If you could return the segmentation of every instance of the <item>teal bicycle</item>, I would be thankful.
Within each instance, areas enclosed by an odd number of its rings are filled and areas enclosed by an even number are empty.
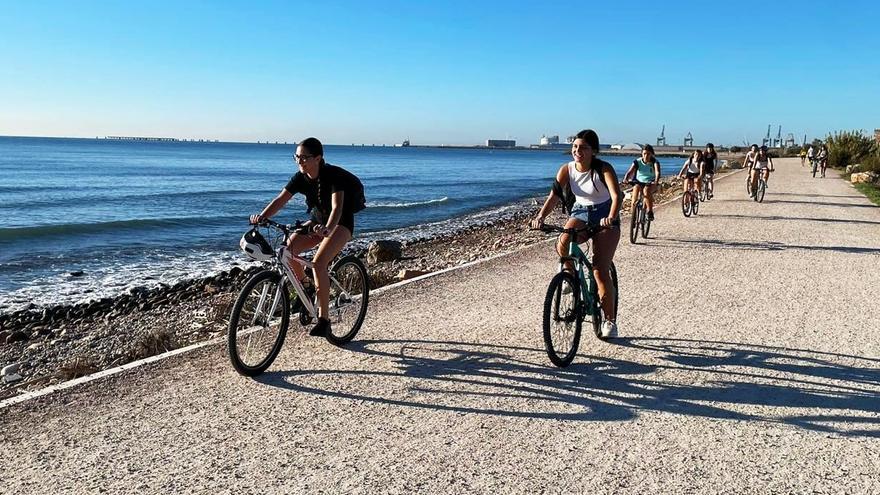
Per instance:
[[[591,236],[603,228],[593,224],[582,228],[566,228],[546,225],[540,230],[568,234],[570,239],[568,256],[560,257],[559,271],[553,278],[548,287],[543,308],[543,334],[546,351],[552,363],[559,367],[566,367],[573,361],[579,346],[583,322],[587,319],[591,321],[595,335],[601,339],[601,327],[605,317],[600,305],[598,291],[592,265],[588,256],[590,244],[584,252],[575,241],[582,232]],[[613,284],[615,308],[617,314],[618,281],[616,268],[612,262],[610,271]],[[574,273],[565,269],[565,262],[571,262],[575,268]]]

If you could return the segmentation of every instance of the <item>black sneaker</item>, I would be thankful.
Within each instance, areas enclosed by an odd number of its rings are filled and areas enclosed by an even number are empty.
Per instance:
[[[647,213],[647,217],[649,221],[654,221],[654,212],[651,210],[650,209]]]
[[[309,333],[310,336],[326,336],[330,331],[330,320],[322,318],[318,318],[317,322],[312,328]]]

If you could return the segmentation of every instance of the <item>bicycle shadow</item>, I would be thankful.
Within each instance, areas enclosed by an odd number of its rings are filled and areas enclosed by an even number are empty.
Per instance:
[[[574,365],[563,369],[551,367],[542,349],[486,344],[422,340],[375,340],[352,343],[346,350],[369,357],[370,369],[330,369],[274,371],[257,378],[262,383],[296,392],[389,405],[456,412],[571,421],[632,421],[644,412],[662,412],[688,416],[746,421],[777,422],[806,429],[850,436],[880,437],[880,360],[854,356],[725,342],[710,342],[682,339],[635,338],[618,340],[621,347],[639,350],[644,362],[598,356],[579,355]],[[843,365],[843,360],[859,365]]]
[[[792,249],[810,251],[829,251],[853,254],[880,254],[880,248],[848,246],[795,245],[774,241],[760,241],[756,242],[746,241],[734,241],[715,239],[683,239],[659,236],[652,239],[660,240],[649,245],[654,248],[665,247],[680,247],[701,248],[705,247],[727,249],[735,249],[749,251],[780,251]]]

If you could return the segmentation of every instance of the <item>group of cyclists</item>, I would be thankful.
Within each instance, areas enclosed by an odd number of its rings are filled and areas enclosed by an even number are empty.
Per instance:
[[[532,228],[542,228],[546,217],[561,201],[568,216],[565,229],[580,229],[587,225],[598,225],[604,227],[589,236],[585,233],[573,240],[569,234],[559,236],[556,249],[561,257],[566,257],[571,240],[581,243],[592,237],[593,273],[597,285],[600,304],[605,315],[601,330],[602,338],[612,338],[618,335],[615,294],[610,269],[621,236],[619,215],[624,197],[613,165],[597,157],[600,139],[594,130],[586,129],[577,134],[571,146],[571,160],[559,167],[549,194],[538,213],[529,223]],[[298,144],[293,157],[299,169],[275,198],[259,213],[250,217],[250,223],[260,224],[279,211],[297,193],[304,194],[311,217],[309,234],[292,234],[287,247],[294,256],[317,246],[314,258],[314,274],[319,304],[317,324],[310,331],[310,335],[326,335],[330,328],[328,304],[329,294],[328,266],[352,238],[354,231],[354,213],[363,208],[363,186],[353,174],[324,160],[323,146],[317,138],[308,138]],[[648,218],[653,220],[654,196],[660,180],[660,164],[651,145],[646,145],[625,174],[623,182],[632,184],[634,194],[644,193]],[[708,143],[704,150],[695,150],[684,163],[679,173],[686,191],[691,187],[701,188],[705,176],[711,194],[717,158],[713,143]],[[762,172],[766,181],[774,166],[764,147],[753,146],[746,156],[753,183]],[[300,280],[306,275],[298,264],[292,269]]]
[[[802,149],[800,155],[802,167],[804,166],[807,160],[809,161],[813,170],[814,170],[818,167],[821,173],[821,177],[824,178],[826,170],[828,158],[828,150],[827,145],[823,143],[820,148],[817,154],[812,143],[807,151]]]

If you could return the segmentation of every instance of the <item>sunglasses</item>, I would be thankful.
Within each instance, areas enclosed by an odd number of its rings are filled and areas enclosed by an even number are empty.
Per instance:
[[[309,159],[314,158],[314,155],[302,155],[294,154],[293,157],[295,161],[299,162],[303,162]]]

